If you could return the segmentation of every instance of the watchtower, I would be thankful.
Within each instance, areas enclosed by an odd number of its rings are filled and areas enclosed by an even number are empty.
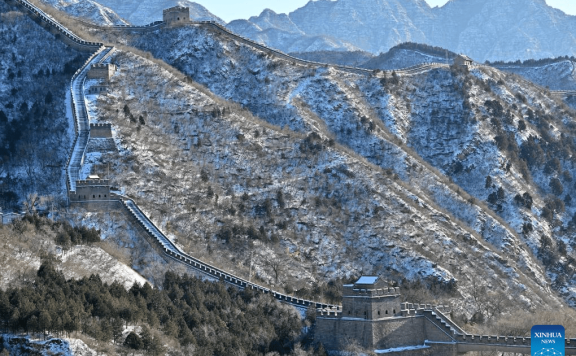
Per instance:
[[[76,182],[76,194],[70,197],[71,202],[106,201],[110,200],[110,181],[107,179],[100,179],[100,177],[96,175],[91,175],[85,180],[81,180]]]
[[[469,67],[473,65],[473,60],[467,56],[465,55],[460,54],[454,58],[454,64],[456,65]]]
[[[97,63],[99,64],[93,64],[89,70],[87,74],[87,79],[102,79],[106,81],[110,80],[116,71],[116,65],[108,63],[104,64]]]
[[[170,8],[163,10],[163,21],[168,24],[177,24],[190,22],[190,11],[188,7],[175,6],[175,7]]]
[[[370,320],[392,317],[400,312],[401,308],[401,304],[399,288],[390,287],[386,281],[376,276],[363,276],[353,284],[343,285],[342,316],[347,317],[360,318]]]

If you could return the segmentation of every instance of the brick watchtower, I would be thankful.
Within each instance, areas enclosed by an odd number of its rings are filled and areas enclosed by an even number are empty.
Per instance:
[[[353,284],[343,286],[343,290],[342,313],[344,317],[351,317],[371,320],[391,317],[400,312],[401,303],[400,298],[399,288],[389,287],[387,282],[375,276],[363,276],[358,281]]]
[[[190,22],[190,11],[188,7],[183,7],[178,6],[170,8],[163,10],[163,20],[165,23],[170,25]]]
[[[457,326],[442,319],[442,315],[439,308],[434,306],[402,303],[399,288],[392,287],[384,280],[375,276],[363,276],[353,284],[343,286],[342,312],[335,310],[318,310],[316,316],[315,341],[322,343],[327,350],[344,350],[348,345],[355,344],[367,350],[389,350],[406,347],[426,349],[434,348],[433,355],[451,356],[455,355],[454,340],[453,334],[455,329],[460,330]],[[434,346],[424,345],[431,340],[440,344]]]

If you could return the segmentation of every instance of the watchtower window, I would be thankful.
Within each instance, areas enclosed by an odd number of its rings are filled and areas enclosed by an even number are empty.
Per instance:
[[[378,311],[378,315],[380,316],[380,311]]]
[[[385,312],[386,316],[388,314],[388,310],[386,310]]]
[[[348,311],[348,314],[351,315],[351,311]]]
[[[394,308],[393,313],[396,314],[396,310]]]
[[[177,21],[180,21],[180,19],[181,18],[177,17]]]
[[[101,198],[101,195],[99,195],[99,198]]]
[[[93,198],[95,198],[95,195],[93,195]]]

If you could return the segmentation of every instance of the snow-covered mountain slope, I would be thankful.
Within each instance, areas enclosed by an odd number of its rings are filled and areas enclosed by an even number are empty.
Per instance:
[[[123,18],[127,20],[132,24],[137,25],[145,25],[157,21],[162,20],[162,13],[164,9],[175,6],[182,6],[190,8],[190,15],[191,19],[199,21],[215,21],[219,23],[225,23],[220,18],[211,13],[201,5],[189,0],[126,0],[94,0],[99,3],[113,10]]]
[[[117,110],[132,113],[116,121],[126,155],[115,179],[148,210],[154,220],[174,234],[191,253],[210,258],[215,245],[225,250],[218,262],[245,274],[252,263],[258,276],[269,283],[286,285],[292,275],[297,281],[305,282],[362,272],[411,277],[430,276],[447,286],[457,279],[464,301],[469,295],[472,274],[481,273],[486,284],[502,293],[520,280],[537,284],[549,278],[568,301],[574,302],[569,273],[574,263],[571,241],[566,234],[573,209],[548,196],[551,174],[543,172],[540,156],[533,162],[530,155],[548,147],[533,140],[530,135],[554,142],[543,121],[559,126],[571,114],[533,85],[486,67],[476,68],[471,74],[454,68],[427,69],[398,77],[367,76],[341,72],[330,68],[293,64],[209,30],[207,25],[154,31],[131,38],[130,43],[173,65],[216,94],[240,104],[266,122],[245,119],[247,113],[228,103],[212,102],[207,91],[162,77],[147,63],[123,65],[132,70],[118,77],[117,87],[97,105],[101,117],[113,117]],[[534,293],[553,295],[547,286],[530,287]],[[563,161],[552,170],[572,170],[569,162]],[[249,235],[261,252],[250,258],[251,245]],[[436,240],[445,238],[450,248],[440,251]],[[284,271],[273,268],[275,260],[283,261]],[[149,83],[161,83],[158,95]],[[532,256],[537,255],[546,268],[542,269]],[[487,248],[480,257],[475,246]],[[486,270],[487,266],[501,270],[495,274]],[[272,243],[281,239],[280,252]],[[137,178],[144,172],[146,179]]]
[[[357,51],[358,47],[346,42],[333,37],[321,35],[322,36],[307,36],[297,32],[288,32],[272,27],[263,30],[257,25],[245,20],[235,20],[228,24],[227,28],[236,33],[239,33],[246,37],[273,48],[277,48],[287,52],[303,52],[326,51],[331,51],[335,50],[342,51]]]
[[[265,41],[270,46],[287,52],[296,35],[303,37],[328,36],[374,54],[385,52],[401,42],[414,42],[443,47],[458,53],[464,53],[481,62],[488,60],[499,60],[536,59],[575,54],[576,17],[568,15],[547,5],[545,0],[452,0],[442,7],[431,8],[424,0],[336,0],[311,1],[303,7],[287,15],[265,11],[259,16],[244,21],[241,27],[232,22],[229,27],[236,32],[254,39]],[[276,39],[270,41],[258,31],[273,29],[283,32],[290,41],[285,43]],[[339,51],[346,46],[338,46]],[[327,51],[333,48],[322,48]]]
[[[61,270],[66,278],[80,279],[97,273],[105,283],[118,282],[128,290],[134,283],[144,284],[146,280],[132,269],[107,252],[100,245],[82,245],[72,246],[63,251],[61,246],[56,243],[60,235],[67,234],[66,230],[46,219],[41,219],[32,222],[28,221],[20,221],[10,225],[0,225],[0,233],[3,243],[0,247],[0,260],[2,260],[2,270],[0,274],[0,288],[5,289],[18,286],[25,282],[34,280],[37,271],[44,259],[51,258],[57,269]]]
[[[514,73],[551,90],[576,90],[576,81],[575,62],[570,59],[561,59],[553,61],[549,63],[537,64],[498,64],[494,66],[503,71]]]
[[[93,0],[40,0],[44,3],[52,6],[61,11],[63,11],[73,16],[84,19],[96,24],[108,26],[109,25],[125,25],[129,23],[123,19],[111,9]]]
[[[431,47],[426,45],[411,43],[403,43],[392,48],[387,52],[370,59],[358,66],[369,69],[392,70],[410,67],[425,63],[440,63],[451,64],[456,54],[450,51],[435,47]]]
[[[347,66],[359,67],[374,57],[374,56],[367,52],[359,51],[315,51],[313,52],[294,52],[289,54],[295,57],[310,61],[324,63],[328,63]]]
[[[72,120],[66,111],[67,87],[73,73],[82,63],[86,56],[69,48],[29,18],[4,2],[0,2],[0,42],[5,45],[0,53],[0,206],[5,212],[22,211],[22,202],[28,194],[35,193],[45,196],[51,195],[55,202],[65,198],[65,182],[62,168],[65,164],[74,135],[74,128]]]
[[[0,336],[4,342],[0,349],[5,349],[12,355],[30,355],[47,356],[51,355],[72,356],[97,356],[99,353],[93,350],[85,344],[82,340],[65,338],[63,339],[57,339],[51,338],[47,340],[37,339],[26,336],[6,334],[2,334]]]
[[[121,155],[102,156],[102,162],[114,162],[112,169],[114,183],[125,188],[163,229],[174,235],[180,245],[192,254],[247,276],[251,265],[256,277],[273,286],[305,286],[311,282],[360,273],[384,273],[392,277],[434,281],[448,290],[457,286],[465,299],[470,281],[466,275],[473,273],[492,284],[495,290],[524,296],[515,274],[524,275],[522,284],[532,291],[525,302],[539,304],[555,296],[524,272],[529,270],[543,278],[540,270],[519,241],[510,235],[505,238],[520,250],[501,253],[485,239],[445,213],[420,188],[411,188],[389,172],[369,163],[351,150],[331,141],[326,135],[325,124],[295,98],[295,110],[302,113],[301,123],[314,133],[308,135],[272,125],[231,104],[218,99],[201,87],[181,80],[148,61],[129,54],[120,54],[115,60],[124,68],[130,68],[115,77],[110,93],[101,96],[95,104],[99,117],[112,118],[121,149]],[[286,63],[278,63],[278,70],[293,78],[311,74],[308,68],[292,68]],[[126,104],[129,114],[115,118],[109,114],[123,109]],[[403,157],[417,170],[426,168],[409,157]],[[343,73],[326,71],[314,78],[339,76]],[[244,60],[258,63],[256,54]],[[264,70],[260,62],[253,70]],[[354,75],[344,80],[359,80]],[[507,277],[494,279],[497,274]]]

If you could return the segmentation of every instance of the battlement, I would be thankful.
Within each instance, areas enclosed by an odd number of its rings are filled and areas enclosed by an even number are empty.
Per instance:
[[[451,311],[451,307],[447,305],[438,305],[438,306],[430,304],[426,304],[412,303],[404,302],[406,303],[401,303],[401,307],[400,311],[403,316],[411,316],[420,314],[424,311],[437,311],[443,313],[448,313]]]
[[[190,9],[187,7],[174,6],[174,7],[163,10],[163,20],[165,23],[172,24],[185,23],[190,22]]]
[[[88,186],[99,186],[104,185],[109,186],[111,182],[107,179],[90,179],[86,180],[79,180],[75,183],[77,187]]]
[[[87,74],[87,79],[101,79],[109,81],[116,71],[117,69],[116,65],[108,63],[103,64],[101,63],[96,63],[91,66]]]
[[[340,310],[336,309],[317,309],[317,316],[334,318],[338,318],[342,317],[342,313]]]
[[[356,285],[343,285],[343,295],[356,296],[376,297],[381,296],[395,296],[400,295],[400,289],[397,287],[386,287],[374,289],[362,288],[356,288]]]
[[[84,180],[80,180],[76,181],[76,192],[70,194],[70,202],[75,202],[108,201],[114,198],[111,196],[110,187],[110,179],[102,179],[98,176],[94,175],[90,175],[88,179]]]

